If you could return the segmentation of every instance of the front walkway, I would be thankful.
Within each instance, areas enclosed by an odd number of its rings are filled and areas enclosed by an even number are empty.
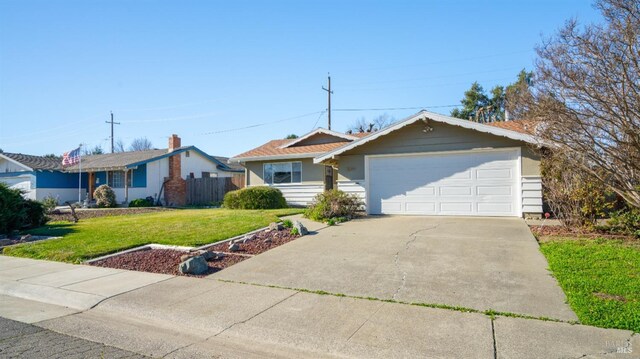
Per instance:
[[[360,357],[364,358],[415,357],[536,358],[578,357],[588,355],[598,357],[629,344],[634,349],[640,348],[640,337],[628,331],[606,329],[556,322],[489,315],[356,298],[239,283],[225,282],[214,278],[201,279],[119,271],[111,273],[103,272],[94,277],[88,273],[97,268],[0,256],[0,316],[27,322],[57,332],[148,356],[182,358],[214,356],[243,358],[284,357]],[[85,294],[104,298],[97,303],[74,299],[74,293],[86,299]],[[632,357],[621,353],[622,358]]]

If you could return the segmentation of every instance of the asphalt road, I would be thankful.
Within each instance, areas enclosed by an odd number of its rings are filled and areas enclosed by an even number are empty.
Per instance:
[[[93,342],[58,333],[38,327],[0,317],[0,358],[90,358],[147,358],[135,353]]]

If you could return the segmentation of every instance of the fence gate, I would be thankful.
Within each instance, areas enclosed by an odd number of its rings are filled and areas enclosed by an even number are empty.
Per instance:
[[[238,175],[240,176],[226,177],[198,178],[190,178],[186,179],[186,199],[187,205],[209,205],[215,202],[222,202],[225,194],[230,191],[244,187],[244,175]]]

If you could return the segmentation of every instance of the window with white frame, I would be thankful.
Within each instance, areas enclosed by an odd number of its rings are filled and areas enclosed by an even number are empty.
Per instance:
[[[267,163],[263,165],[263,178],[265,184],[274,184],[297,183],[301,183],[301,162],[279,162],[277,163]]]
[[[124,171],[109,171],[107,180],[108,185],[113,188],[124,188],[125,175]],[[131,187],[132,181],[133,171],[131,171],[127,178],[127,187]]]

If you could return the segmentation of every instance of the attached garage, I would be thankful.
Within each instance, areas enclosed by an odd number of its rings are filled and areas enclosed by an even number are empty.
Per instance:
[[[526,121],[512,121],[494,124],[482,124],[423,111],[415,115],[314,159],[314,163],[333,166],[338,172],[337,185],[338,189],[361,196],[369,214],[478,216],[540,216],[542,212],[542,193],[539,161],[538,141],[534,135],[535,123]]]
[[[437,153],[366,156],[368,185],[367,191],[370,214],[450,215],[493,216],[520,216],[519,203],[519,148],[505,150],[448,152]]]

